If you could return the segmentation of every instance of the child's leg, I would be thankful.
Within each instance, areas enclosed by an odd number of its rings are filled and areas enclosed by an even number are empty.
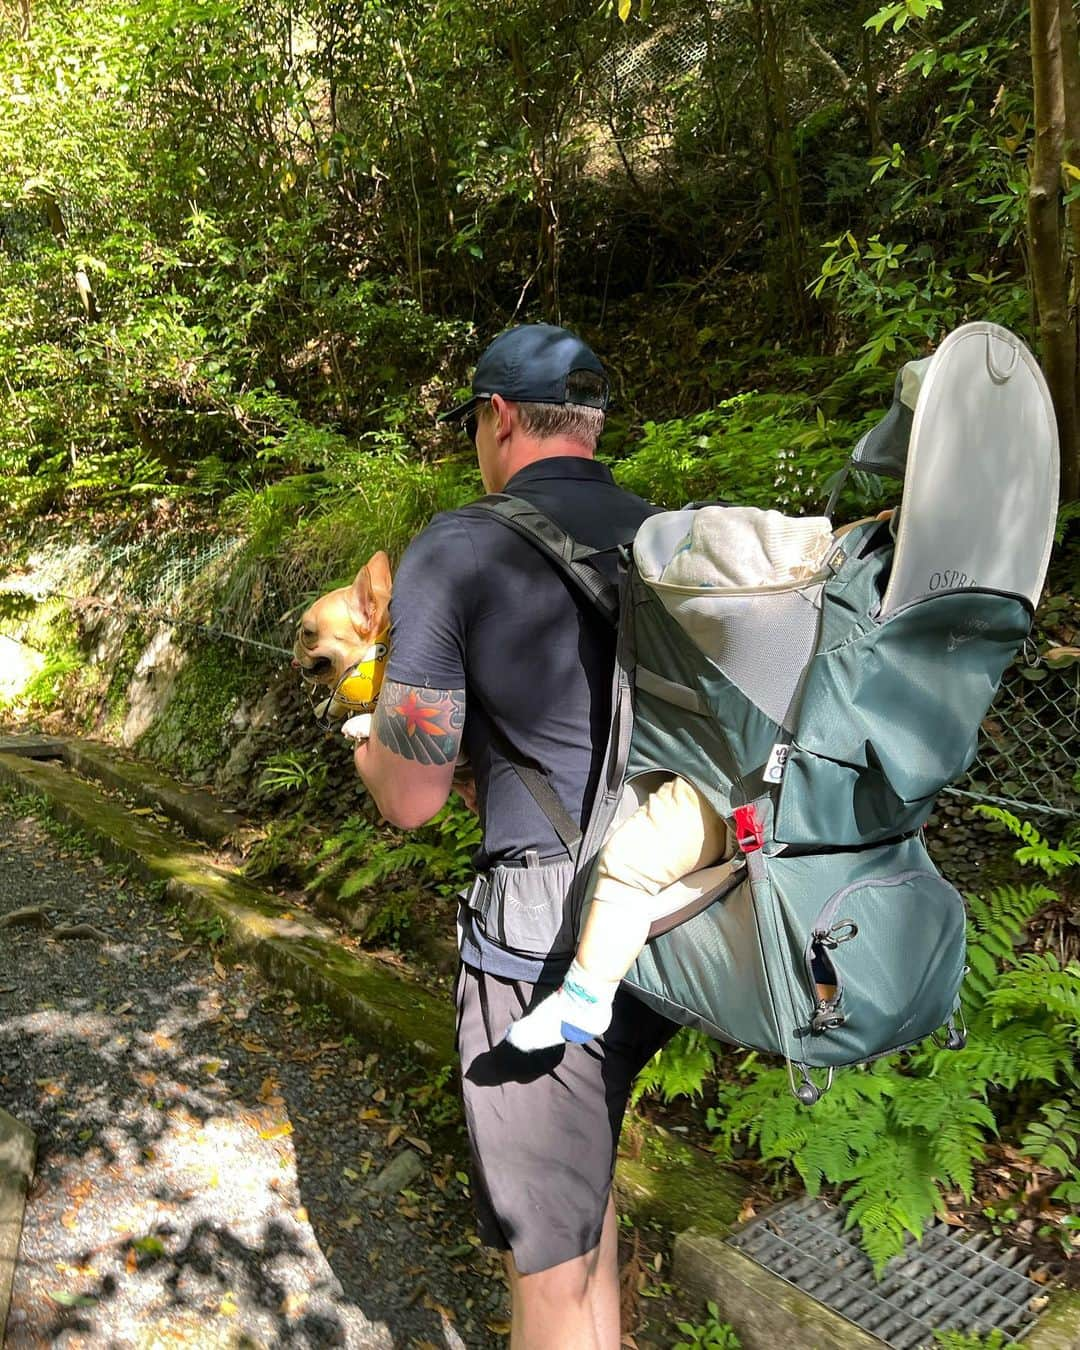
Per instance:
[[[694,788],[678,777],[663,784],[606,843],[599,858],[597,884],[576,957],[560,989],[511,1026],[507,1038],[521,1050],[535,1050],[567,1040],[582,1042],[602,1033],[610,1022],[612,1001],[619,984],[643,948],[654,916],[652,899],[674,881],[733,852],[726,825]]]

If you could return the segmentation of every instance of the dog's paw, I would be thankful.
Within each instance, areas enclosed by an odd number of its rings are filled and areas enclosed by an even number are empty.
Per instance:
[[[342,734],[348,739],[357,741],[370,739],[372,723],[372,713],[357,715],[346,720],[341,727]]]

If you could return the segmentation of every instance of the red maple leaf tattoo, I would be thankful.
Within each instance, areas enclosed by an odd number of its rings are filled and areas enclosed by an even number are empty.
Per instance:
[[[417,691],[410,691],[399,704],[395,705],[394,712],[405,718],[407,735],[412,736],[418,729],[430,735],[443,736],[449,733],[445,723],[446,709],[439,706],[425,705]]]

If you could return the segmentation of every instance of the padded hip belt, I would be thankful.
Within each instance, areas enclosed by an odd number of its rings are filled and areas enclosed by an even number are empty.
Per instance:
[[[570,858],[541,862],[534,851],[529,851],[524,866],[497,866],[476,878],[464,900],[486,938],[516,952],[535,957],[571,955],[576,948],[577,926],[570,897],[577,864]]]

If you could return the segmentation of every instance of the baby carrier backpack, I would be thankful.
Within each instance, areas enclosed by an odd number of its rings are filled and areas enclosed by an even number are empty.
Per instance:
[[[933,357],[902,369],[890,411],[854,448],[850,466],[904,479],[902,504],[891,520],[864,521],[838,536],[821,567],[808,579],[755,589],[665,584],[661,577],[677,549],[686,548],[698,506],[650,516],[624,552],[620,586],[613,587],[592,564],[595,556],[522,500],[496,494],[466,509],[492,513],[544,551],[618,627],[611,730],[598,791],[581,832],[533,768],[522,775],[569,848],[569,896],[553,897],[547,951],[573,951],[603,841],[666,777],[682,775],[735,827],[737,856],[682,879],[661,896],[650,939],[625,983],[638,998],[667,1016],[730,1043],[785,1057],[794,1094],[809,1106],[822,1094],[809,1071],[856,1064],[916,1043],[943,1028],[953,1049],[965,1042],[957,1011],[965,958],[965,912],[961,898],[932,863],[920,834],[939,791],[971,766],[981,724],[1005,670],[1029,632],[1053,541],[1058,477],[1056,422],[1046,383],[1025,344],[997,325],[975,322],[952,332]],[[479,921],[505,942],[488,888]],[[819,999],[817,984],[836,992]]]

